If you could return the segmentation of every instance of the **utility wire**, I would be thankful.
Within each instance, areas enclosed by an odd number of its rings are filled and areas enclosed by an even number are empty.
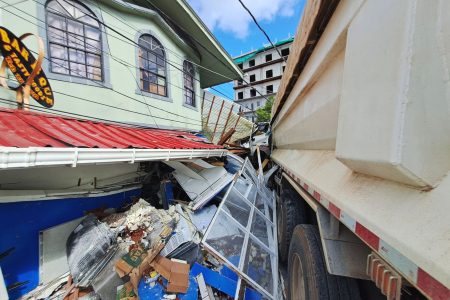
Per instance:
[[[231,67],[226,64],[221,60],[210,50],[200,42],[197,38],[192,35],[184,28],[176,22],[164,12],[156,6],[152,4],[149,0],[145,0],[149,5],[149,7],[146,7],[151,9],[156,10],[162,15],[163,15],[182,31],[187,35],[193,40],[202,48],[222,64],[228,69],[233,72],[236,72]],[[243,77],[241,78],[249,87],[253,87],[253,85],[244,78]],[[267,97],[258,91],[256,92],[261,96],[267,101],[269,100]],[[140,5],[134,1],[136,0],[130,0],[133,1],[136,5]],[[216,89],[212,88],[210,88],[214,90]]]
[[[234,79],[224,75],[211,69],[205,67],[189,59],[187,59],[180,55],[175,51],[167,47],[163,48],[159,46],[156,46],[155,49],[158,48],[164,51],[165,50],[169,51],[170,53],[183,60],[185,60],[198,67],[212,73],[220,76],[231,81],[235,80]],[[130,28],[137,32],[140,32],[140,30],[128,22],[122,17],[114,14],[106,10],[101,9],[98,3],[95,3],[101,12],[105,12],[107,14],[120,22]],[[230,100],[231,102],[235,100],[228,96],[222,92],[215,89],[219,88],[216,85],[213,89],[221,95]],[[125,5],[132,10],[138,10],[133,7],[128,3],[124,1],[124,5]],[[130,45],[132,44],[117,37],[114,37]],[[86,0],[94,4],[95,1]],[[128,32],[125,32],[130,35],[135,35]],[[183,65],[176,63],[178,65],[181,66]],[[67,1],[63,0],[63,1],[67,3]],[[231,83],[230,81],[226,83]]]
[[[59,94],[75,99],[107,107],[123,111],[140,115],[149,116],[144,113],[131,110],[124,108],[118,107],[104,103],[96,102],[96,101],[73,95],[64,93],[65,92],[54,91],[54,93]],[[53,115],[54,111],[65,114],[61,114],[55,113],[56,115],[65,116],[72,115],[76,117],[82,117],[86,119],[96,119],[101,121],[105,121],[111,123],[118,123],[124,125],[144,127],[149,127],[147,126],[143,126],[132,123],[122,122],[99,118],[82,114],[79,114],[67,111],[53,109],[50,111]],[[38,105],[30,104],[29,105],[31,109],[41,112],[49,113],[49,109],[45,109]],[[3,103],[13,104],[17,104],[16,100],[7,99],[3,99]],[[222,129],[225,125],[218,125],[217,129]],[[187,122],[182,122],[184,123],[199,126],[198,124],[194,124]],[[212,111],[216,112],[220,109],[213,108]],[[7,77],[1,76],[0,77],[7,79],[11,79]],[[170,119],[163,118],[161,119],[168,120],[172,120]],[[154,117],[156,118],[160,118],[162,117]],[[200,122],[204,121],[198,120]]]
[[[172,121],[183,123],[187,123],[187,122],[170,119],[165,118],[157,117],[158,118],[167,120]],[[88,99],[77,97],[74,98],[82,99],[88,101],[90,101],[97,104],[104,105],[101,103],[96,102]],[[130,98],[129,96],[119,93],[121,92],[115,91],[123,96]],[[118,109],[122,109],[120,108],[108,105],[107,106]],[[18,16],[10,11],[9,11],[5,9],[5,10],[14,15]],[[27,21],[35,25],[40,26],[28,20]],[[91,80],[97,84],[102,85],[97,82],[92,80]],[[25,13],[27,12],[25,12],[17,8],[16,9]],[[65,95],[74,97],[75,96],[71,95],[65,94]],[[137,113],[137,112],[126,110],[127,111]],[[206,99],[204,100],[209,101],[211,101],[212,100]],[[88,116],[80,115],[84,117],[90,117]],[[134,98],[132,98],[130,99],[136,100],[138,100]],[[156,109],[160,109],[161,108],[155,107]],[[174,114],[171,112],[167,112],[172,114]],[[63,112],[66,113],[70,113],[68,112]],[[0,1],[4,3],[4,2],[0,0]],[[168,111],[162,110],[166,112]],[[189,123],[187,124],[191,124],[193,123]],[[136,68],[135,66],[132,67]],[[176,86],[179,88],[181,87]],[[194,120],[197,121],[197,119]],[[60,93],[63,94],[65,93]]]
[[[146,99],[143,94],[140,88],[139,90],[141,95],[144,102],[145,102],[148,112],[152,117],[156,127],[159,128],[159,126],[156,121],[151,112]],[[136,83],[136,84],[139,88],[139,83],[136,77],[133,73],[128,67],[127,70],[129,70],[131,75],[134,79]],[[111,56],[112,56],[110,44],[109,46],[109,41],[110,40],[106,39],[106,42],[108,46],[109,54]],[[100,14],[103,15],[102,8],[101,10],[100,4],[99,6],[97,2],[97,8],[100,10]]]
[[[153,50],[141,45],[137,42],[121,33],[120,31],[105,23],[97,17],[95,15],[93,16],[89,16],[94,19],[105,27],[109,29],[120,36],[124,38],[136,46],[150,52],[154,52]],[[186,75],[186,71],[185,71],[181,68],[177,67],[176,65],[169,61],[164,57],[164,60],[170,65],[174,67]],[[66,0],[61,0],[71,5],[73,4],[67,2]],[[200,80],[199,80],[194,77],[193,77],[196,81],[200,82]],[[223,96],[227,97],[224,93]]]
[[[150,105],[126,94],[125,94],[113,89],[111,89],[112,91],[120,95],[138,102],[142,104],[147,105],[158,110],[165,112],[171,115],[178,116],[185,119],[191,119],[189,120],[199,121],[199,120],[191,118],[171,112],[156,106]],[[28,22],[41,28],[46,29],[46,28],[34,23],[27,19],[24,19],[23,17],[16,14],[6,9],[3,9],[6,11],[14,15],[23,19]],[[92,82],[101,87],[110,89],[103,84],[102,83],[89,78],[85,78],[88,80]],[[69,70],[69,68],[50,60],[49,58],[45,57],[44,58],[44,59],[61,67],[65,69]],[[187,122],[172,119],[164,118],[164,119],[176,122],[182,123],[186,123]],[[27,13],[20,9],[16,8],[18,10],[26,14],[28,14]],[[34,51],[30,50],[32,52],[37,55],[38,53]],[[81,76],[83,75],[76,72],[74,73],[76,73]],[[0,0],[0,2],[6,3],[4,1]],[[160,119],[162,118],[160,117],[156,117]],[[117,62],[121,63],[120,61]]]
[[[140,48],[150,52],[155,53],[154,50],[138,44],[138,43],[124,35],[117,30],[106,24],[95,16],[90,16],[95,20],[118,35],[126,39],[126,40],[121,39],[114,35],[109,34],[104,30],[100,29],[100,31],[110,37],[117,39],[134,47],[139,49]],[[181,65],[168,60],[164,56],[163,60],[169,65],[180,71],[184,74],[187,72],[183,70]],[[30,14],[16,7],[13,7],[16,9],[23,13],[24,13],[41,22],[46,24],[46,20],[41,20]],[[235,101],[227,96],[227,95],[211,86],[211,88],[215,91],[231,101]],[[60,13],[52,9],[47,8],[44,4],[37,2],[37,0],[32,0],[39,5],[43,6],[47,9],[57,14]],[[102,53],[110,54],[100,48],[90,46],[94,49],[100,50]],[[47,31],[47,28],[27,20],[29,22],[34,25],[41,27]],[[113,56],[110,57],[115,58],[115,60],[119,62],[118,60],[125,62],[121,59]],[[134,66],[126,62],[125,63],[135,68],[140,69],[140,67]],[[212,70],[203,67],[210,71],[218,74],[224,76]],[[73,5],[65,0],[61,0],[70,5]],[[198,82],[200,82],[200,80],[194,77],[193,79]],[[169,49],[163,48],[159,49],[165,50],[174,51]],[[80,41],[82,41],[75,36],[72,36]],[[233,78],[225,77],[231,80]],[[7,12],[11,13],[11,12],[5,9]],[[4,1],[0,0],[1,2],[5,3]],[[182,87],[176,87],[183,89]],[[61,35],[58,36],[62,37]],[[167,83],[171,84],[170,82]]]
[[[154,121],[156,127],[159,128],[159,127],[156,121],[151,112],[146,99],[142,93],[141,89],[139,89],[141,95],[143,100],[146,104],[146,109],[147,107],[148,112],[152,117]],[[139,83],[136,77],[133,73],[128,67],[127,70],[129,70],[131,75],[134,79],[136,83],[136,84],[139,88]],[[110,44],[108,39],[106,39],[106,42],[108,46],[109,54],[111,56],[112,56]],[[96,3],[101,15],[103,16],[103,12],[99,4],[97,3]]]
[[[56,115],[64,117],[68,117],[73,116],[78,117],[85,118],[85,120],[97,120],[102,122],[106,122],[112,124],[124,125],[132,127],[141,128],[146,128],[148,129],[152,127],[126,122],[116,121],[107,119],[84,115],[66,111],[54,109],[52,109],[51,112],[52,115]],[[34,110],[40,112],[49,113],[48,109],[42,108],[42,106],[33,104],[28,104],[26,105],[30,107]],[[4,98],[0,98],[0,102],[2,102],[8,104],[17,104],[17,101]]]
[[[282,55],[278,48],[274,45],[266,31],[262,28],[257,20],[253,14],[248,7],[244,4],[242,0],[238,0],[239,2],[242,6],[248,13],[251,17],[256,25],[259,29],[264,35],[271,45],[277,52],[282,59],[286,62],[286,60],[284,56],[282,56]]]
[[[186,59],[173,50],[167,47],[163,49],[167,50],[179,58],[183,59],[193,64],[194,65],[207,71],[220,76],[231,81],[235,80],[234,79],[215,71],[188,59]],[[137,32],[141,31],[140,30],[133,26],[122,17],[116,15],[106,10],[102,10],[110,16],[114,18]],[[137,10],[136,8],[132,7],[129,3],[125,2],[123,4],[133,10]],[[94,3],[94,1],[90,0],[88,0],[89,2]]]

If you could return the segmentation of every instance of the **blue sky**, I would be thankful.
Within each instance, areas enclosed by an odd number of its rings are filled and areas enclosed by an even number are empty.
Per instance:
[[[232,57],[245,53],[258,48],[268,43],[264,35],[258,29],[249,15],[240,4],[238,0],[187,0],[197,13]],[[242,0],[252,12],[260,24],[265,30],[273,42],[285,39],[294,35],[298,25],[305,4],[305,0]],[[233,99],[233,94],[232,83],[228,83],[215,88]]]

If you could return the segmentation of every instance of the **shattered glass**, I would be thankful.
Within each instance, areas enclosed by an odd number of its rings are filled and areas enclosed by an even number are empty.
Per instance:
[[[262,242],[267,246],[269,247],[269,229],[272,233],[272,226],[268,220],[264,217],[256,210],[255,210],[253,215],[252,224],[250,232]]]
[[[241,195],[245,196],[249,186],[251,185],[246,181],[240,178],[238,178],[234,186],[239,192]]]
[[[246,159],[237,179],[233,182],[219,207],[215,216],[202,241],[203,247],[213,255],[224,261],[226,265],[235,269],[240,279],[260,292],[264,299],[276,299],[278,287],[278,262],[276,224],[273,208],[275,204],[275,198],[272,192],[263,186],[250,162]]]
[[[249,218],[251,207],[244,199],[235,189],[231,189],[231,190],[228,196],[224,201],[223,210],[227,211],[234,219],[238,221],[241,225],[246,226]]]
[[[252,238],[250,237],[248,244],[247,249],[243,271],[245,273],[252,279],[267,291],[271,294],[273,294],[274,289],[273,280],[272,259],[273,259],[272,255],[267,251],[259,244]]]
[[[224,257],[229,261],[236,267],[238,267],[240,262],[242,246],[244,241],[245,235],[244,231],[226,214],[224,212],[220,212],[210,230],[210,233],[206,241],[212,248]]]

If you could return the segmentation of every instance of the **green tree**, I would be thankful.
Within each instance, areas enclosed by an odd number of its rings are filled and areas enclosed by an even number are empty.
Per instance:
[[[263,107],[258,108],[255,112],[257,119],[256,121],[259,122],[266,122],[270,121],[271,117],[271,113],[274,100],[274,96],[270,96]]]

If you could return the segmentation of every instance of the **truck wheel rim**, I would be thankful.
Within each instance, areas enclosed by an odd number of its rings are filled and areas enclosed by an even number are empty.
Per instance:
[[[291,295],[290,299],[293,300],[306,300],[305,285],[303,272],[299,255],[295,254],[293,260],[291,279],[291,292],[290,290]]]

